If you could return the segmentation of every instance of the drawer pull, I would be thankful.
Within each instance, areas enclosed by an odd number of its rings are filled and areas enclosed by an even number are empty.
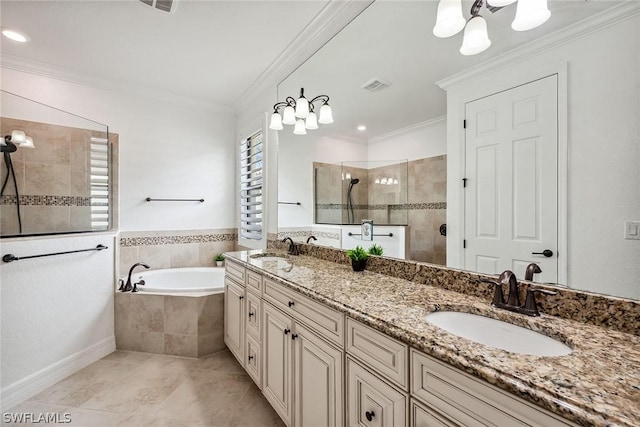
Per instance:
[[[294,304],[294,301],[289,301],[288,303],[288,307],[290,307],[294,306],[295,302]]]
[[[288,329],[286,329],[283,331],[285,335],[289,334],[290,333],[290,329],[286,328]]]
[[[298,336],[298,334],[292,334],[291,336],[292,340],[295,340]]]
[[[244,298],[244,296],[239,296],[239,300],[243,300]]]
[[[253,355],[249,355],[248,358],[249,362],[250,361],[255,357]]]
[[[364,413],[366,418],[370,423],[372,421],[375,415],[376,414],[372,411],[368,411]]]
[[[248,314],[249,318],[250,318],[256,314],[253,312],[249,312]]]

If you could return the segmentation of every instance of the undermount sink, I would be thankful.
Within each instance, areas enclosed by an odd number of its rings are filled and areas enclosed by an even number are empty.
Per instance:
[[[278,267],[282,267],[285,268],[291,266],[289,256],[277,254],[266,253],[264,254],[258,254],[250,255],[250,258],[261,261],[261,262],[266,263],[273,262],[277,262]]]
[[[572,353],[572,349],[563,343],[540,333],[502,321],[478,315],[461,312],[444,311],[431,313],[424,317],[428,322],[457,336],[488,346],[515,353],[539,356],[562,356]]]

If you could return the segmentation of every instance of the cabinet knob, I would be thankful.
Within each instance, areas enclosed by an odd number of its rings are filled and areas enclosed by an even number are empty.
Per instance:
[[[295,340],[298,336],[298,334],[292,334],[291,336],[292,340]]]
[[[289,301],[288,303],[288,307],[290,307],[294,306],[295,302],[294,304],[294,301]]]
[[[286,328],[288,329],[286,329],[283,331],[285,335],[289,334],[290,333],[290,329]]]
[[[374,419],[375,413],[372,411],[367,411],[366,413],[365,411],[365,416],[368,421],[372,421],[373,417]]]

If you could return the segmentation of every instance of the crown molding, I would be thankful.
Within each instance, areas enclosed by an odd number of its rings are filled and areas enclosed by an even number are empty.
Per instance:
[[[420,122],[412,124],[403,128],[397,129],[375,137],[369,140],[370,143],[376,143],[381,142],[387,139],[404,135],[408,133],[446,121],[447,117],[446,115],[442,115],[437,117],[433,118]]]
[[[436,85],[443,89],[448,90],[457,85],[493,72],[543,53],[549,50],[566,44],[587,36],[633,17],[640,15],[640,3],[636,0],[631,0],[608,9],[590,17],[513,49],[504,54],[480,63],[473,67],[436,82]]]
[[[128,96],[138,96],[144,98],[151,99],[189,108],[198,109],[220,114],[235,114],[232,108],[203,100],[137,85],[125,84],[115,80],[95,77],[69,69],[12,55],[0,54],[1,67],[8,69],[40,76],[95,88],[117,93]]]
[[[292,73],[310,57],[327,43],[347,25],[369,6],[375,0],[330,0],[314,18],[260,75],[238,99],[234,104],[234,110],[238,113],[244,110],[263,92],[268,88],[276,86]]]

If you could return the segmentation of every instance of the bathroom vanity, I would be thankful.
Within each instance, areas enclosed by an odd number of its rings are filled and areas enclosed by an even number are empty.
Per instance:
[[[355,274],[348,265],[326,261],[314,257],[250,251],[227,253],[225,288],[225,343],[288,426],[517,426],[640,425],[640,337],[634,335],[544,314],[537,318],[497,310],[480,298],[368,271]],[[426,315],[437,310],[461,311],[496,318],[541,332],[569,345],[574,352],[566,356],[544,357],[511,353],[476,343],[449,333],[424,320]]]

